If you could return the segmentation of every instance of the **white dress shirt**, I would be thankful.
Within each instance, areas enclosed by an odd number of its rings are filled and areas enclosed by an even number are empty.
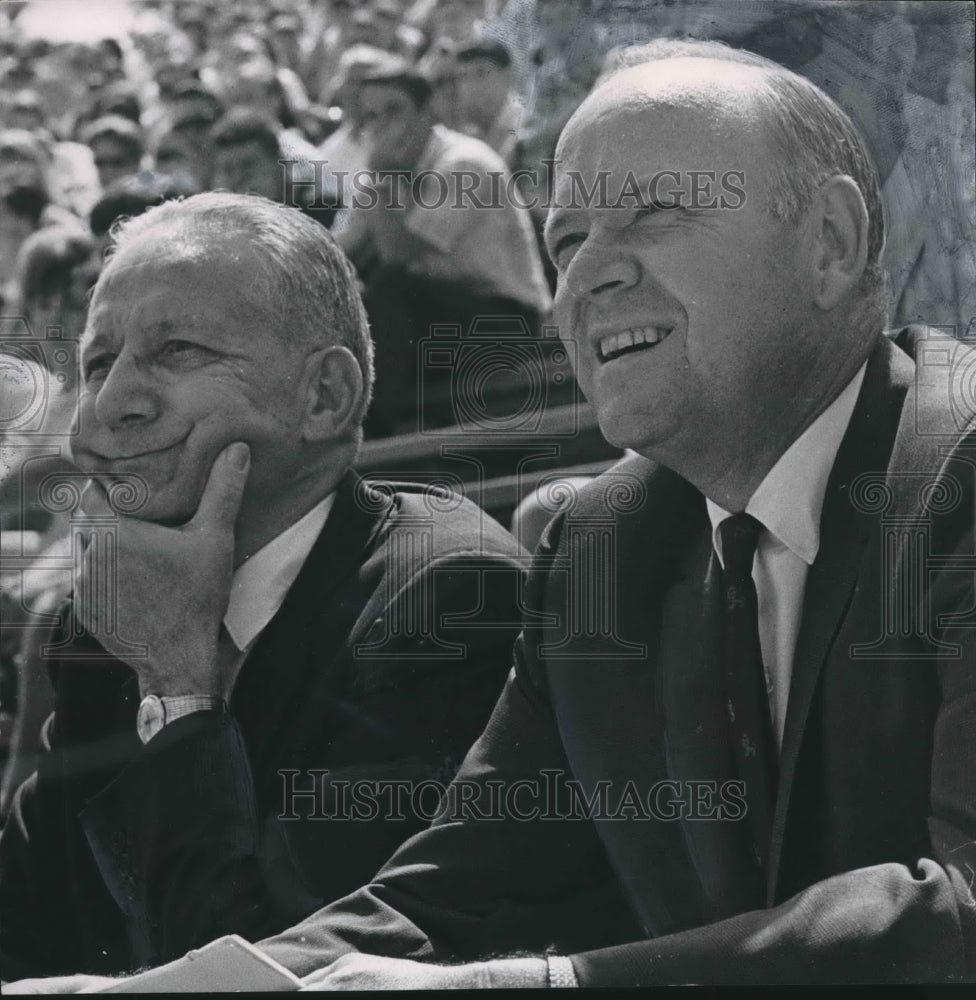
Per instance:
[[[765,529],[760,536],[752,572],[757,591],[760,639],[774,731],[781,747],[796,643],[800,627],[807,574],[819,551],[821,516],[828,479],[856,403],[866,367],[866,362],[830,406],[798,437],[767,474],[746,505],[745,511],[761,522]],[[713,547],[722,563],[720,523],[732,515],[708,499],[707,508],[713,531]]]
[[[308,556],[326,521],[334,500],[334,494],[329,494],[299,520],[269,542],[234,571],[228,607],[223,619],[224,626],[236,650],[228,669],[227,690],[229,694],[244,659],[259,635],[275,615]]]

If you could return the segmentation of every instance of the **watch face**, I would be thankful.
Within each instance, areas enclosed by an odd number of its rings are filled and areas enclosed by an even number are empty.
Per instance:
[[[145,744],[162,729],[165,723],[165,708],[160,698],[155,695],[148,695],[140,703],[137,718],[137,732],[141,741]]]

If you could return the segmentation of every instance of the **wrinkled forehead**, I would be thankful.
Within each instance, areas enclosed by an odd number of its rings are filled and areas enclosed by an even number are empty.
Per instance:
[[[560,138],[556,153],[557,165],[577,166],[581,161],[595,168],[633,170],[641,167],[643,159],[701,155],[716,158],[735,155],[741,146],[754,143],[761,130],[763,110],[758,97],[768,93],[762,68],[713,59],[683,57],[657,60],[619,71],[594,90],[571,117]]]
[[[161,225],[142,234],[108,258],[92,294],[86,338],[95,328],[118,327],[121,331],[144,314],[180,309],[209,315],[222,322],[250,322],[269,306],[263,294],[265,286],[255,250],[232,233],[177,226],[171,229]]]

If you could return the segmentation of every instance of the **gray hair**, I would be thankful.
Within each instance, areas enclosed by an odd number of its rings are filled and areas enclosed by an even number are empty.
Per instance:
[[[109,260],[157,228],[173,239],[186,243],[188,258],[201,253],[198,238],[201,234],[236,234],[256,249],[263,263],[256,291],[265,302],[281,333],[311,346],[336,345],[350,349],[362,372],[364,391],[359,417],[360,423],[370,402],[374,377],[373,347],[365,309],[357,287],[357,273],[327,229],[298,210],[257,196],[223,193],[203,193],[183,199],[169,200],[134,218],[123,219],[112,227]]]
[[[720,42],[683,39],[657,39],[641,45],[618,48],[609,53],[595,87],[624,70],[647,63],[671,58],[705,58],[752,66],[763,70],[764,87],[757,95],[757,105],[768,113],[763,122],[777,150],[776,164],[773,170],[770,210],[781,221],[795,223],[809,207],[818,188],[826,179],[839,174],[851,177],[861,193],[868,215],[867,265],[861,283],[867,299],[864,304],[865,322],[886,325],[885,285],[881,263],[885,234],[884,213],[877,172],[864,142],[847,114],[812,82],[765,57]]]

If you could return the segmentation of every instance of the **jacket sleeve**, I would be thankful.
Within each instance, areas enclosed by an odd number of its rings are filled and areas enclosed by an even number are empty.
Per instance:
[[[528,949],[573,948],[574,944],[630,940],[637,932],[592,824],[572,818],[561,799],[568,765],[543,679],[525,655],[521,638],[515,643],[515,664],[485,730],[466,757],[431,826],[403,844],[370,883],[286,931],[259,943],[263,951],[302,976],[351,951],[413,958],[455,960]],[[526,607],[540,607],[531,591],[539,586],[544,573],[535,573],[526,596]]]
[[[508,671],[517,617],[519,567],[513,559],[491,559],[499,586],[481,587],[470,557],[456,556],[426,566],[378,601],[378,617],[368,608],[335,662],[323,666],[331,678],[321,693],[322,719],[308,711],[293,721],[297,733],[272,735],[270,746],[286,739],[303,748],[285,760],[308,774],[281,776],[282,761],[267,749],[255,760],[232,713],[196,713],[165,727],[110,784],[88,801],[79,819],[102,879],[124,914],[136,965],[160,964],[227,932],[253,939],[268,935],[365,883],[403,840],[425,827],[438,789],[445,787],[490,714]],[[431,635],[388,627],[424,595],[433,597],[436,621],[479,611],[465,630],[446,627],[435,636],[446,643],[463,636],[458,655],[443,660],[431,655]],[[286,783],[308,790],[312,769],[329,772],[320,800],[308,794],[286,802]],[[414,797],[411,792],[426,781],[428,789]],[[398,785],[408,794],[392,798]]]
[[[275,937],[260,942],[261,949],[302,977],[351,951],[419,959],[470,959],[516,951],[572,948],[574,941],[624,940],[635,932],[591,823],[565,818],[565,810],[548,796],[547,775],[566,775],[567,764],[548,704],[527,678],[517,647],[516,665],[484,733],[469,752],[432,825],[402,845],[371,883]]]
[[[38,771],[21,784],[13,796],[12,807],[0,838],[0,964],[5,980],[81,972],[106,972],[127,967],[128,948],[120,915],[92,863],[79,823],[67,821],[75,807],[72,786],[84,785],[87,770],[95,764],[83,749],[74,761],[75,775],[68,772],[70,757],[62,752],[52,735],[54,716],[44,725]]]
[[[910,983],[976,980],[976,900],[972,894],[976,862],[976,803],[972,777],[976,770],[976,632],[970,623],[974,600],[971,573],[943,573],[926,596],[946,627],[940,638],[958,646],[959,654],[918,668],[939,671],[941,702],[933,735],[928,843],[916,856],[852,870],[818,881],[778,905],[651,939],[624,923],[604,881],[602,896],[596,890],[601,880],[617,881],[599,862],[591,824],[498,822],[465,814],[445,817],[400,849],[372,884],[260,946],[302,976],[353,950],[428,960],[488,957],[492,954],[553,948],[570,955],[582,986],[868,982]],[[534,665],[517,656],[515,668],[487,730],[467,758],[453,786],[458,800],[479,798],[459,789],[470,784],[484,797],[492,780],[509,786],[567,766],[545,688]],[[607,947],[594,946],[594,922],[605,927]],[[971,537],[956,551],[973,552]]]

